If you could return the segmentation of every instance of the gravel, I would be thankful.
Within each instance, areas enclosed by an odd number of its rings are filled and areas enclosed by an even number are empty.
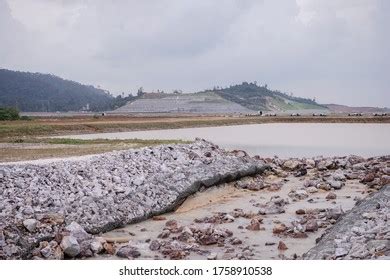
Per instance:
[[[43,242],[56,238],[60,241],[59,233],[70,233],[70,237],[63,239],[61,245],[67,255],[72,257],[79,254],[76,243],[85,242],[78,237],[84,234],[96,234],[145,219],[174,209],[189,195],[194,193],[202,187],[209,187],[216,184],[263,172],[265,164],[248,157],[245,153],[227,152],[208,142],[199,139],[192,144],[167,145],[107,153],[83,159],[70,161],[61,161],[43,164],[0,165],[0,259],[30,258],[34,247]],[[92,250],[99,250],[100,246],[95,243]]]

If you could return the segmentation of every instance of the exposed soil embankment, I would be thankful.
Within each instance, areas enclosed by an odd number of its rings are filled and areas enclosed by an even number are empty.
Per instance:
[[[0,258],[29,258],[36,255],[33,251],[39,242],[46,242],[45,251],[39,255],[62,258],[64,253],[70,257],[88,255],[102,246],[98,240],[92,241],[90,235],[106,231],[172,210],[180,204],[183,199],[199,190],[203,186],[207,187],[220,183],[259,173],[265,168],[265,164],[249,157],[243,152],[229,153],[208,142],[200,140],[191,144],[169,145],[117,152],[108,153],[74,161],[60,161],[46,164],[4,165],[0,167]]]

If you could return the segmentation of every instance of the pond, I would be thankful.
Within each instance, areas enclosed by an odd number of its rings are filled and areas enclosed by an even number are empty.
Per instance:
[[[130,139],[134,138],[143,139],[171,139],[194,140],[196,137],[208,140],[226,149],[239,149],[247,151],[250,155],[259,155],[263,157],[271,157],[275,155],[282,158],[295,157],[334,156],[341,156],[353,154],[366,157],[384,155],[390,155],[390,124],[347,124],[287,123],[274,123],[272,124],[262,124],[231,126],[191,128],[162,130],[137,131],[129,132],[107,133],[77,135],[67,136],[68,138],[87,139],[96,139],[100,138],[109,139]]]

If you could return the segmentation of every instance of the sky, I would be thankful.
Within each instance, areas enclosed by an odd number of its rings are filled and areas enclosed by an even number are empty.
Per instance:
[[[266,84],[271,88],[303,97],[314,98],[321,103],[335,103],[356,106],[371,106],[390,107],[390,33],[390,1],[386,0],[152,0],[145,1],[127,0],[0,0],[0,68],[23,71],[50,73],[65,78],[107,89],[114,94],[135,92],[141,86],[147,91],[158,90],[171,91],[175,89],[191,92],[219,86],[227,86],[245,81]]]

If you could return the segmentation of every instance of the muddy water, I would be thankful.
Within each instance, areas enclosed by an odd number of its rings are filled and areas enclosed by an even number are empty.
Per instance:
[[[287,198],[290,191],[301,186],[302,182],[298,178],[290,177],[279,191],[275,192],[265,190],[259,191],[253,191],[238,189],[229,184],[224,184],[198,193],[190,197],[173,213],[165,214],[166,220],[159,221],[149,220],[109,232],[102,236],[112,242],[129,242],[139,248],[143,259],[163,258],[158,253],[150,251],[146,239],[156,239],[161,232],[167,220],[174,219],[181,225],[191,225],[195,218],[202,218],[218,212],[230,212],[236,208],[240,208],[247,212],[251,211],[257,213],[259,208],[253,205],[258,202],[265,203],[273,196],[278,195],[283,198]],[[349,181],[341,190],[336,191],[337,199],[333,201],[329,201],[324,198],[329,192],[321,191],[310,195],[307,199],[291,203],[285,206],[286,213],[265,216],[262,225],[266,230],[252,231],[245,229],[251,220],[243,218],[237,218],[234,222],[217,225],[214,227],[230,229],[234,235],[244,242],[240,245],[232,246],[238,252],[248,246],[255,249],[253,259],[277,259],[282,252],[289,257],[295,254],[299,256],[306,252],[315,245],[315,240],[323,233],[324,229],[309,234],[308,238],[296,239],[287,237],[283,238],[274,235],[271,230],[279,222],[289,225],[296,217],[295,210],[300,209],[331,208],[341,206],[344,211],[351,209],[355,204],[354,197],[363,197],[364,186],[356,181]],[[222,258],[226,247],[208,246],[201,246],[201,249],[218,254],[218,258]],[[281,252],[277,249],[279,240],[283,240],[289,249],[287,251]],[[202,255],[191,253],[189,259],[205,259],[207,254]],[[276,182],[282,179],[269,176],[268,181]],[[266,242],[275,242],[273,246],[265,246]],[[309,197],[313,199],[312,203],[308,202]],[[238,229],[240,225],[244,229]]]
[[[204,138],[227,149],[241,149],[246,151],[252,155],[259,155],[263,157],[271,157],[275,155],[284,158],[293,157],[332,156],[341,156],[353,154],[368,157],[390,154],[390,124],[335,124],[297,123],[275,123],[271,124],[263,124],[232,126],[176,129],[126,132],[77,135],[67,136],[68,138],[89,139],[107,138],[108,139],[129,139],[133,138],[146,139],[175,139],[192,140],[196,137]]]

